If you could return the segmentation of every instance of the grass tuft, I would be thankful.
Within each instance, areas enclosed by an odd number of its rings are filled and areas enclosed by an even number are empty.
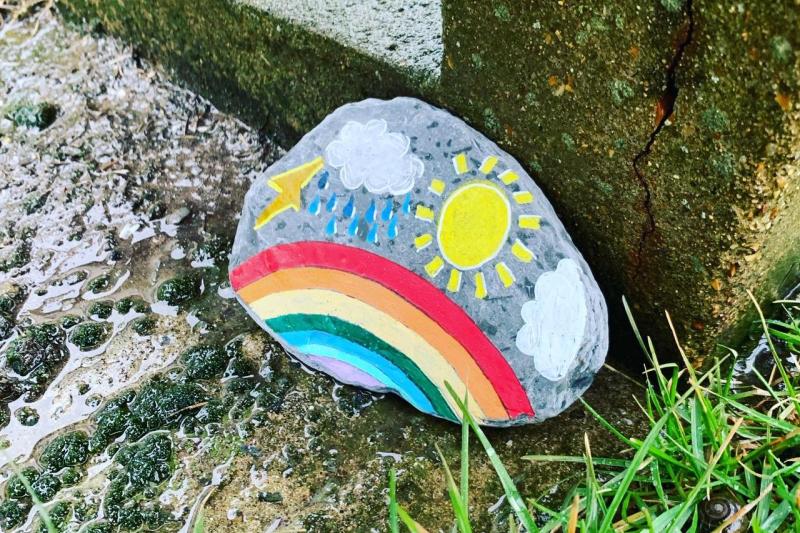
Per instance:
[[[586,533],[627,532],[721,532],[750,530],[762,533],[797,530],[800,526],[800,402],[796,392],[800,379],[786,369],[784,358],[796,361],[800,351],[800,320],[767,320],[756,304],[774,364],[769,376],[757,374],[760,385],[744,388],[736,382],[731,359],[737,356],[734,350],[701,373],[691,365],[672,328],[682,365],[660,362],[650,338],[642,337],[626,301],[622,300],[637,340],[649,361],[644,402],[640,405],[650,424],[643,440],[626,435],[581,399],[584,407],[607,431],[631,450],[632,457],[593,457],[588,435],[584,435],[584,456],[523,456],[527,461],[584,463],[586,476],[569,491],[557,509],[548,508],[537,498],[523,499],[491,443],[467,410],[467,398],[460,399],[448,384],[449,391],[461,411],[462,425],[460,486],[456,485],[452,472],[438,446],[454,516],[455,531],[470,532],[468,457],[470,430],[480,442],[495,471],[514,515],[509,521],[509,531]],[[396,478],[393,470],[390,476],[390,531],[399,532],[398,515],[409,531],[424,531],[396,501]],[[712,499],[728,501],[731,510],[727,516],[712,518],[705,510]],[[797,308],[800,302],[780,302]],[[530,509],[538,510],[537,523]]]

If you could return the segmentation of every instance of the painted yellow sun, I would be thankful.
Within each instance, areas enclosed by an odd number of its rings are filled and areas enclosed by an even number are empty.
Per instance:
[[[532,192],[521,189],[511,191],[504,188],[514,187],[519,177],[513,170],[507,170],[498,174],[494,180],[488,177],[498,163],[497,156],[489,156],[483,160],[478,170],[484,176],[466,181],[447,196],[438,215],[433,209],[421,204],[416,207],[416,218],[436,224],[435,232],[419,234],[413,241],[417,250],[423,250],[436,241],[440,255],[435,255],[425,266],[426,274],[435,279],[445,268],[447,264],[451,266],[446,288],[453,293],[460,291],[465,271],[477,270],[473,276],[475,297],[483,299],[489,295],[486,275],[481,267],[494,260],[507,244],[513,226],[511,200],[520,205],[533,203]],[[509,288],[516,280],[513,270],[503,261],[498,261],[493,264],[496,275],[503,287]],[[534,254],[519,238],[515,238],[511,246],[511,253],[516,260],[525,263],[534,260]],[[535,215],[518,215],[517,226],[520,230],[539,230],[540,218]],[[460,175],[469,172],[469,164],[465,153],[459,153],[453,160],[455,172]],[[432,179],[429,191],[439,197],[445,193],[446,185],[442,180]]]

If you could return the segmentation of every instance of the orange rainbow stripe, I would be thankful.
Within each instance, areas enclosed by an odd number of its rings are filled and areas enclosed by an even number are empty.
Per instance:
[[[329,242],[306,241],[275,246],[261,252],[234,268],[230,274],[232,285],[241,300],[282,342],[314,357],[315,362],[335,359],[338,370],[348,365],[357,373],[369,375],[386,388],[398,393],[420,409],[450,419],[457,419],[458,408],[445,388],[447,382],[461,395],[469,393],[471,413],[479,420],[505,420],[534,414],[527,394],[504,357],[465,312],[432,284],[417,274],[381,256],[362,249]],[[339,371],[329,372],[346,381]]]

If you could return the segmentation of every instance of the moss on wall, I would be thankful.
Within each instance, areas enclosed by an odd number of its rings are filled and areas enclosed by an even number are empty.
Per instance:
[[[794,51],[800,49],[798,11],[791,1],[733,7],[695,0],[670,10],[660,2],[445,2],[445,59],[442,80],[444,101],[488,133],[526,164],[551,198],[602,283],[612,306],[621,315],[620,295],[628,296],[644,330],[665,344],[671,339],[663,311],[670,311],[679,334],[697,356],[710,352],[716,339],[738,340],[746,328],[749,304],[745,288],[756,288],[762,300],[773,298],[800,250],[800,204],[790,200],[798,195],[796,148],[800,135],[786,99],[797,99],[800,76]]]
[[[367,97],[420,96],[460,115],[516,156],[545,190],[602,284],[614,315],[621,316],[620,296],[628,296],[644,330],[663,343],[672,342],[663,312],[670,311],[679,334],[695,355],[710,353],[716,339],[737,340],[747,328],[749,303],[745,288],[754,288],[762,302],[775,296],[800,251],[797,164],[799,85],[800,16],[792,0],[730,7],[701,0],[602,3],[595,0],[571,1],[443,0],[444,50],[441,81],[437,84],[252,8],[221,0],[206,1],[201,10],[186,0],[166,0],[155,4],[141,0],[61,0],[68,12],[133,41],[140,52],[164,62],[192,87],[257,126],[279,133],[282,142],[292,143],[338,105]]]
[[[200,5],[187,0],[168,0],[156,2],[141,0],[61,0],[60,6],[68,18],[75,21],[86,20],[97,30],[121,36],[135,44],[136,52],[162,62],[194,90],[210,97],[224,110],[235,113],[251,124],[279,135],[279,141],[288,144],[295,142],[330,112],[344,103],[369,97],[387,97],[397,94],[418,95],[426,90],[426,81],[410,71],[401,71],[343,46],[329,39],[270,16],[259,9],[223,0],[211,0]]]

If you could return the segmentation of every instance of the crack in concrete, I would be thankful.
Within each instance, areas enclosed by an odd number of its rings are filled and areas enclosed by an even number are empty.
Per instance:
[[[677,83],[677,70],[682,60],[687,48],[692,42],[695,27],[692,0],[686,0],[686,20],[685,31],[676,46],[676,50],[667,69],[666,88],[659,101],[657,110],[661,115],[644,148],[634,157],[632,164],[635,174],[644,193],[643,206],[647,219],[645,226],[641,233],[635,258],[634,274],[637,279],[640,273],[645,248],[648,241],[656,232],[656,222],[652,207],[652,192],[649,182],[639,165],[650,153],[658,135],[673,114],[679,89]]]

